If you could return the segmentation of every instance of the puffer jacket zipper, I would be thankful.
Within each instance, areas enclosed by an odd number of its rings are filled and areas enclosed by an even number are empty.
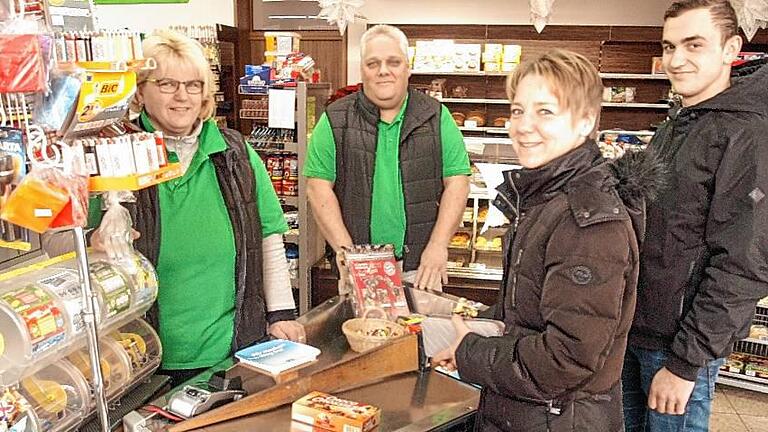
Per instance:
[[[510,175],[506,178],[516,197],[514,205],[506,194],[500,192],[498,195],[514,213],[515,218],[512,228],[510,247],[510,253],[507,257],[515,256],[515,260],[512,264],[511,272],[512,279],[509,293],[511,297],[511,307],[516,307],[516,289],[518,274],[518,269],[522,258],[523,250],[521,246],[515,255],[515,245],[519,244],[517,236],[517,232],[523,215],[520,210],[520,195]]]

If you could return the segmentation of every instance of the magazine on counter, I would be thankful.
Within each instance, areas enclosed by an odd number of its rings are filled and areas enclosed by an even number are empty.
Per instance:
[[[270,374],[277,375],[284,371],[298,367],[315,361],[321,352],[318,348],[301,343],[282,339],[275,339],[248,347],[236,352],[235,356],[240,362]]]

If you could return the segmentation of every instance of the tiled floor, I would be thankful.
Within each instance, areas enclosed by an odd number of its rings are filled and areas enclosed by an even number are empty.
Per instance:
[[[759,393],[726,386],[717,385],[710,423],[710,432],[768,432],[768,394]]]

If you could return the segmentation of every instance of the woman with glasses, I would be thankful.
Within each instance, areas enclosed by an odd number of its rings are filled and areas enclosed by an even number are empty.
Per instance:
[[[279,202],[262,161],[237,132],[218,128],[213,119],[215,106],[213,77],[200,43],[174,32],[161,30],[143,41],[144,55],[156,59],[157,69],[139,72],[133,110],[140,113],[137,123],[144,131],[163,131],[170,159],[178,159],[184,169],[184,176],[137,193],[135,229],[140,233],[134,246],[154,263],[159,277],[159,295],[147,318],[158,330],[163,346],[162,370],[177,384],[232,355],[234,351],[254,343],[270,335],[297,341],[304,340],[304,328],[293,320],[295,307],[282,237],[288,228]]]

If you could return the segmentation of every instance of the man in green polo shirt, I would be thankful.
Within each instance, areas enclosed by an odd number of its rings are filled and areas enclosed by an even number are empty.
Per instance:
[[[378,25],[366,31],[361,40],[363,91],[343,98],[330,105],[313,131],[303,172],[308,179],[308,197],[322,234],[334,250],[354,244],[394,244],[396,256],[403,260],[403,271],[415,271],[415,286],[439,289],[442,283],[447,283],[447,248],[465,208],[469,189],[469,161],[462,136],[448,110],[437,101],[421,93],[407,90],[410,71],[407,55],[408,38],[398,29],[392,26]]]

